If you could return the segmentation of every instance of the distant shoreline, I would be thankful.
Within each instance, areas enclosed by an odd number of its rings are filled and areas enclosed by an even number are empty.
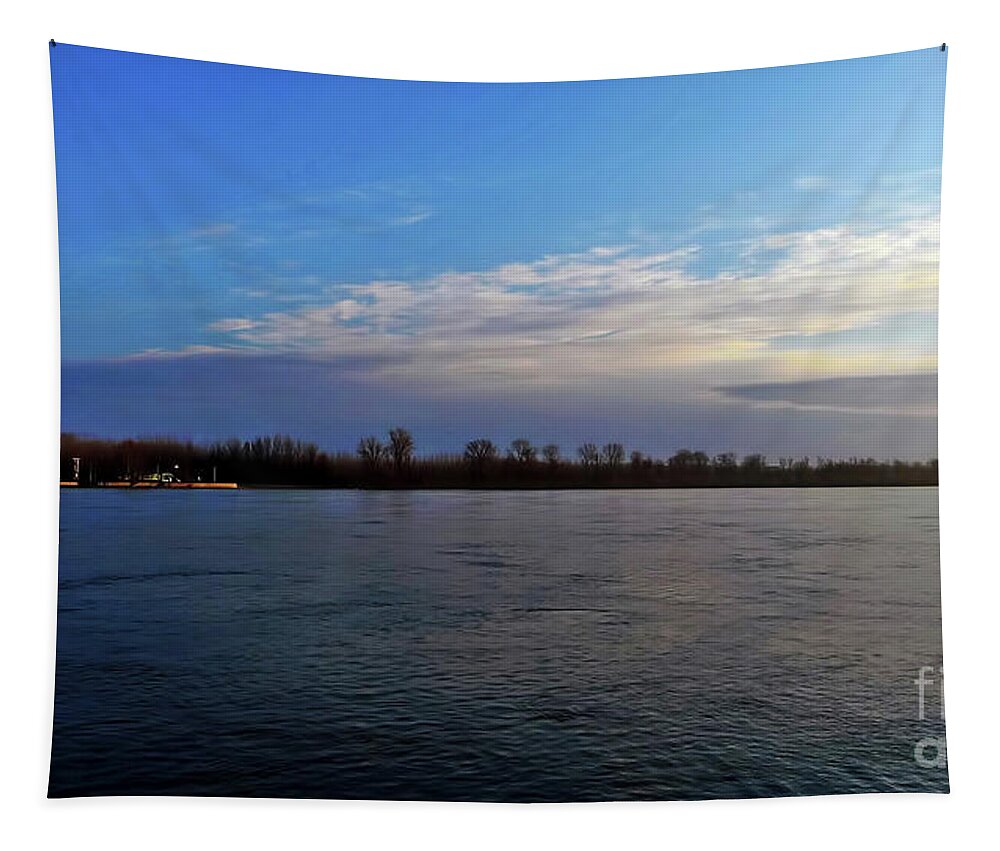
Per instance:
[[[100,483],[89,485],[83,485],[76,481],[60,481],[60,488],[81,489],[147,490],[203,490],[207,489],[224,490],[238,489],[239,485],[234,482],[156,482],[146,481],[128,482],[124,481]]]
[[[801,490],[915,488],[939,488],[939,483],[852,484],[848,483],[834,484],[740,484],[728,485],[716,484],[674,485],[596,484],[592,486],[571,485],[477,486],[434,485],[394,486],[310,486],[295,484],[277,484],[197,483],[160,486],[129,487],[113,485],[81,485],[71,482],[59,482],[62,489],[82,491],[108,490],[113,491],[218,490],[267,491],[341,491],[364,492],[569,492],[596,491],[676,491],[709,490]]]
[[[486,437],[468,441],[461,453],[420,455],[408,430],[391,429],[386,442],[372,435],[361,440],[355,453],[328,454],[313,444],[280,435],[199,445],[169,438],[113,441],[62,435],[60,481],[76,487],[104,487],[121,489],[272,488],[386,490],[494,490],[693,489],[807,487],[930,486],[938,485],[938,461],[877,460],[873,458],[781,457],[770,459],[762,455],[709,454],[699,450],[680,449],[668,457],[653,457],[639,450],[628,451],[621,443],[586,443],[566,454],[554,443],[538,447],[524,437],[513,440],[505,450]]]

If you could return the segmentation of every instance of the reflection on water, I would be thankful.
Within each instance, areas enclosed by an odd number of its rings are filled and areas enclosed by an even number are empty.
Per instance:
[[[156,794],[537,801],[735,797],[879,791],[947,791],[947,770],[916,764],[916,742],[942,735],[940,677],[930,674],[921,721],[915,680],[922,665],[941,669],[936,489],[497,492],[64,492],[62,498],[58,653],[51,795]]]

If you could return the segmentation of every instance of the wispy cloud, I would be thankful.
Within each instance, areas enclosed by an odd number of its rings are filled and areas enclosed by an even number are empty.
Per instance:
[[[732,399],[749,401],[759,406],[784,407],[814,411],[853,412],[934,416],[937,409],[937,375],[933,373],[919,374],[846,377],[808,381],[752,384],[717,388],[723,396]]]
[[[223,333],[228,333],[238,331],[247,331],[254,328],[258,325],[255,321],[246,319],[223,319],[212,323],[208,327],[209,330]]]
[[[224,347],[207,345],[192,344],[179,349],[150,348],[127,356],[107,359],[109,363],[126,364],[148,361],[166,361],[192,359],[220,355],[231,354],[231,350]]]
[[[418,224],[432,218],[434,211],[427,201],[431,191],[424,181],[384,180],[355,187],[282,193],[261,203],[252,217],[256,222],[263,219],[276,224],[277,232],[270,234],[272,239],[317,239],[339,231],[362,235],[370,235]]]
[[[428,209],[417,209],[410,213],[390,219],[388,223],[390,227],[403,227],[420,223],[430,218],[434,214]]]
[[[415,282],[379,281],[339,288],[341,297],[327,304],[261,315],[223,318],[210,326],[229,350],[291,354],[317,359],[364,355],[375,380],[413,382],[430,388],[470,390],[479,382],[558,387],[610,380],[655,384],[657,378],[669,379],[673,387],[701,388],[757,381],[934,371],[934,350],[918,352],[878,343],[878,324],[893,316],[936,310],[938,222],[931,216],[876,230],[846,226],[760,237],[748,247],[748,256],[767,254],[765,265],[748,261],[747,270],[701,277],[690,270],[698,247],[646,255],[621,247],[550,256],[531,263],[506,264],[480,272],[450,272]],[[830,344],[831,334],[874,328],[872,345]],[[809,336],[824,337],[822,351],[809,349]],[[799,341],[793,349],[786,344],[792,335]]]

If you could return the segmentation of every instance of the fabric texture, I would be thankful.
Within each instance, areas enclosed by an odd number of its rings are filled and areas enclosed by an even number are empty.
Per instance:
[[[62,431],[58,635],[50,796],[177,795],[530,802],[660,800],[948,790],[938,556],[937,316],[940,173],[946,48],[808,65],[660,78],[502,84],[383,80],[277,71],[51,44],[61,275]]]

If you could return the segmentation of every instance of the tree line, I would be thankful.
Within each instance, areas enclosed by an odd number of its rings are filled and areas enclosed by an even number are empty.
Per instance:
[[[924,462],[880,461],[870,458],[831,459],[782,457],[774,461],[756,453],[739,458],[730,452],[715,455],[683,448],[667,458],[657,458],[636,450],[628,453],[623,443],[584,443],[567,456],[557,444],[535,445],[525,437],[513,440],[505,450],[488,438],[471,439],[460,453],[418,456],[412,434],[404,428],[393,428],[384,439],[374,435],[361,438],[354,453],[326,453],[313,444],[281,435],[242,440],[235,438],[206,445],[166,438],[111,441],[62,434],[60,474],[62,481],[76,481],[82,486],[146,479],[167,473],[184,482],[235,482],[242,486],[274,487],[411,489],[420,488],[616,488],[925,486],[938,484],[938,460]]]

